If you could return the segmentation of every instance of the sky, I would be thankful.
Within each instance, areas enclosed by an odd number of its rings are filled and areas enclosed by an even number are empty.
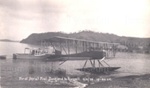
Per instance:
[[[150,0],[0,0],[0,39],[6,39],[19,40],[23,39],[27,37],[31,34],[33,33],[54,32],[60,31],[68,33],[77,32],[83,30],[90,30],[98,32],[115,34],[121,36],[142,37],[142,38],[146,37],[150,37]]]

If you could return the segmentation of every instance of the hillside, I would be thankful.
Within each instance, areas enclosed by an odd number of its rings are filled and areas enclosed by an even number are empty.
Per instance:
[[[41,33],[37,34],[37,33],[32,34],[28,37],[27,38],[22,40],[21,43],[37,44],[40,43],[38,42],[44,39],[48,39],[54,36],[58,36],[72,38],[82,39],[94,41],[104,42],[117,43],[121,43],[119,44],[124,45],[131,49],[136,49],[140,46],[146,48],[148,47],[149,49],[150,43],[150,38],[141,38],[129,37],[119,36],[112,34],[105,33],[101,33],[90,31],[81,31],[81,32],[66,34],[68,33],[57,32],[53,32]]]
[[[119,37],[117,35],[109,34],[100,33],[89,31],[81,31],[83,32],[73,33],[68,34],[66,33],[58,32],[54,32],[40,33],[39,34],[35,33],[31,34],[28,38],[22,40],[21,43],[37,44],[38,44],[38,41],[40,41],[44,39],[48,39],[54,37],[54,36],[58,36],[72,38],[82,39],[95,41],[108,42],[115,42]]]

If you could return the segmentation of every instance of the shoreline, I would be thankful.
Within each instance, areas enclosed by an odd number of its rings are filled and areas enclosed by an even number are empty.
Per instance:
[[[132,75],[120,77],[114,78],[112,78],[112,81],[99,82],[92,85],[89,85],[85,88],[150,88],[150,74],[146,74],[142,75]]]

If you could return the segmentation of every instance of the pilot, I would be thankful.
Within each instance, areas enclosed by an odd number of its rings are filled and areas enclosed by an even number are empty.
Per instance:
[[[61,51],[57,50],[55,50],[55,55],[61,55]]]
[[[32,50],[31,55],[34,55],[35,54],[35,50]]]
[[[89,51],[94,51],[94,48],[93,47],[89,47]]]

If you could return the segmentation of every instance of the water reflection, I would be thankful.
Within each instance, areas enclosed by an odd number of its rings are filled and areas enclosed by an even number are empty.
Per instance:
[[[31,61],[30,60],[28,68],[29,70],[29,74],[31,74],[31,75],[35,73],[35,71],[33,65],[33,63],[35,62]]]

